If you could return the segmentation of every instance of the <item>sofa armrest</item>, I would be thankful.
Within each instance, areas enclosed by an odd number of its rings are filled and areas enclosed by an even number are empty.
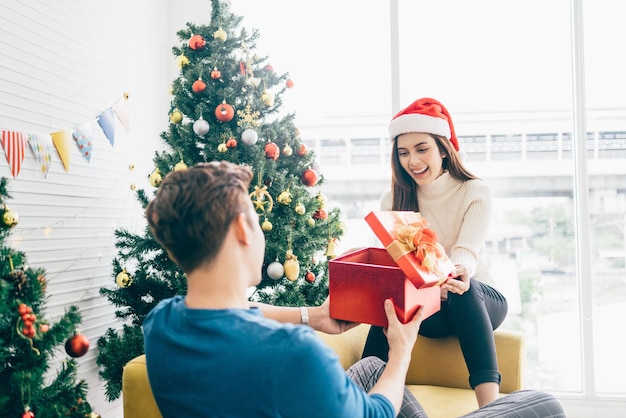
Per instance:
[[[411,364],[407,376],[407,384],[418,385],[429,385],[465,389],[471,389],[468,382],[469,374],[457,338],[452,336],[443,338],[428,338],[419,335],[413,351]],[[523,334],[518,332],[506,330],[496,330],[495,337],[499,371],[502,375],[502,381],[500,387],[500,393],[509,393],[522,388]]]
[[[327,334],[322,332],[316,331],[316,334],[329,346],[336,352],[344,369],[348,368],[353,364],[360,360],[368,333],[371,326],[365,324],[361,324],[341,334]]]
[[[148,379],[145,355],[141,355],[129,361],[123,369],[122,384],[124,417],[162,418],[162,417],[154,399]]]

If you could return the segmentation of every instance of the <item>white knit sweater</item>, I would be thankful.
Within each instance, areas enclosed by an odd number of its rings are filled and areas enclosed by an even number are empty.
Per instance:
[[[428,221],[432,229],[437,233],[438,241],[444,248],[448,256],[454,264],[462,264],[466,266],[470,276],[494,287],[493,280],[489,272],[489,260],[485,251],[485,240],[491,224],[492,204],[492,192],[490,186],[482,180],[474,180],[464,181],[453,179],[447,171],[429,185],[422,187],[418,187],[418,197],[420,212]],[[392,190],[387,190],[380,199],[381,210],[386,211],[392,210]]]

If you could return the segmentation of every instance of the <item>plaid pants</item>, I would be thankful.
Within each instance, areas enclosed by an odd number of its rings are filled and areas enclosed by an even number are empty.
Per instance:
[[[557,399],[548,393],[535,390],[520,390],[507,395],[483,407],[461,417],[462,418],[566,418],[565,412]],[[371,356],[363,359],[353,365],[346,371],[350,379],[368,393],[376,383],[384,370],[386,363],[376,357]],[[429,418],[419,403],[409,390],[405,387],[401,409],[397,417],[402,418]]]

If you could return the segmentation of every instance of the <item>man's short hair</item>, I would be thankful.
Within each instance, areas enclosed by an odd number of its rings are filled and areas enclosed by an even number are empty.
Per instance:
[[[232,221],[241,213],[247,213],[251,204],[248,191],[253,175],[250,167],[223,161],[219,162],[200,163],[184,170],[174,171],[166,175],[155,197],[146,208],[146,215],[151,233],[167,252],[170,258],[188,273],[203,265],[211,263],[219,251]]]

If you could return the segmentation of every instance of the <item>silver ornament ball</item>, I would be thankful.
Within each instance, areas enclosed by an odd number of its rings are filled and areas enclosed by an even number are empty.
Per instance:
[[[208,133],[210,128],[208,122],[205,120],[201,118],[194,122],[193,127],[194,132],[199,136],[203,136],[207,134]]]
[[[275,280],[277,280],[283,277],[284,273],[284,265],[277,261],[273,261],[275,262],[270,263],[267,268],[267,273],[269,277]]]
[[[242,142],[247,145],[253,145],[257,142],[258,138],[258,134],[257,133],[254,129],[250,128],[248,128],[242,132],[241,137]]]

